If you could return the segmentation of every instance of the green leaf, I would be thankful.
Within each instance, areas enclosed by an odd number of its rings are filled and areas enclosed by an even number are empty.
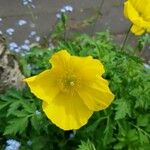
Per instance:
[[[149,138],[143,133],[140,131],[139,132],[139,136],[141,145],[142,144],[149,143],[150,144]]]
[[[121,150],[125,147],[125,143],[121,142],[118,143],[114,145],[114,149]]]
[[[129,130],[127,133],[128,142],[129,141],[137,141],[138,139],[138,135],[136,129],[131,129],[133,130]]]
[[[1,110],[10,104],[9,102],[4,102],[0,101],[0,110]]]
[[[31,118],[31,123],[34,129],[38,132],[39,132],[40,127],[41,129],[41,123],[40,125],[41,119],[40,121],[41,118],[36,115],[33,115]]]
[[[21,106],[21,105],[20,101],[13,101],[15,102],[11,103],[7,112],[7,116],[8,116],[12,115],[15,111],[16,110]]]
[[[148,125],[150,121],[150,115],[148,114],[144,114],[146,115],[140,115],[137,119],[137,125],[139,126],[143,126],[144,127],[148,126]]]
[[[115,110],[116,108],[115,120],[121,119],[125,118],[125,117],[127,114],[130,115],[130,107],[128,101],[123,99],[120,99],[115,101],[116,106]]]
[[[77,150],[96,150],[96,149],[93,143],[92,142],[88,140],[87,142],[81,141],[81,145],[78,146]]]
[[[24,132],[28,124],[28,117],[23,117],[25,118],[15,118],[9,121],[9,125],[6,126],[4,133],[4,135],[16,135],[16,133],[19,133],[20,134]]]
[[[22,98],[21,91],[16,90],[16,89],[13,88],[9,90],[8,89],[7,94],[8,96],[14,99],[21,99]]]
[[[19,118],[23,118],[30,115],[28,113],[26,110],[15,110],[13,113],[14,116]]]

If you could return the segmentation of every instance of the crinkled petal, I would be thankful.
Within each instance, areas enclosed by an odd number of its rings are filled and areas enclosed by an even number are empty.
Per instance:
[[[53,65],[51,66],[57,68],[57,66],[60,70],[60,66],[62,69],[67,69],[65,68],[70,67],[70,62],[69,64],[70,59],[70,55],[66,50],[62,50],[54,54],[50,60],[48,61]]]
[[[135,32],[135,35],[140,35],[144,33],[146,31],[144,29],[138,26],[134,25],[132,25],[131,30],[134,34]]]
[[[93,81],[96,77],[97,75],[102,76],[102,75],[104,72],[104,68],[102,64],[99,60],[94,59],[90,56],[86,57],[80,57],[72,56],[71,62],[70,62],[72,65],[73,70],[74,68],[73,72],[77,72],[78,76],[78,78],[80,78],[82,87],[84,87],[85,83],[93,82]]]
[[[23,81],[27,82],[27,83],[30,88],[32,93],[42,100],[48,103],[54,98],[59,91],[59,89],[57,87],[56,83],[54,79],[55,79],[55,74],[53,74],[51,70],[47,70],[43,72],[38,75],[24,79],[26,80]]]
[[[101,78],[102,79],[97,79],[97,80],[92,83],[94,84],[90,84],[84,87],[84,89],[79,91],[78,92],[80,96],[83,100],[84,102],[90,110],[97,111],[102,110],[106,108],[110,105],[114,98],[114,96],[110,90],[108,86],[108,82],[105,80]]]
[[[56,53],[53,56],[50,60],[50,63],[52,63],[52,67],[59,68],[59,70],[63,70],[64,73],[64,70],[71,70],[71,68],[73,72],[80,72],[78,73],[83,72],[85,74],[86,71],[88,75],[89,73],[89,77],[92,74],[98,74],[102,75],[104,72],[104,68],[102,64],[99,60],[95,59],[94,59],[90,56],[86,57],[82,57],[72,56],[65,50],[62,50]]]
[[[150,8],[149,10],[150,6],[150,1],[148,0],[143,0],[145,1],[141,0],[128,0],[132,5],[143,17],[148,17],[146,16],[150,15]]]
[[[100,76],[105,72],[104,69],[103,65],[102,64],[99,60],[95,59],[94,60],[91,56],[85,57],[75,57],[74,55],[72,61],[75,61],[71,63],[74,64],[74,62],[75,62],[79,63],[76,65],[80,67],[80,73],[85,75],[86,72],[86,75],[90,76],[97,75],[99,74]]]
[[[145,20],[144,17],[140,16],[140,12],[137,11],[133,6],[130,1],[128,1],[124,3],[124,15],[128,18],[129,18],[131,22],[140,28],[140,27],[146,29],[146,28],[150,28],[150,22]]]
[[[91,115],[92,115],[93,111],[90,111],[86,106],[78,95],[67,95],[63,93],[59,93],[53,100],[50,104],[48,104],[44,102],[43,105],[43,109],[49,119],[57,126],[65,130],[68,130],[77,129],[86,124]]]

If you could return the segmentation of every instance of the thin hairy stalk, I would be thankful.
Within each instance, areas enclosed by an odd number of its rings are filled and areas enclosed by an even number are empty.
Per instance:
[[[129,37],[129,35],[132,25],[131,25],[126,33],[126,34],[121,47],[121,51],[123,51],[126,45],[127,41]]]
[[[97,15],[92,27],[91,34],[92,35],[94,35],[95,30],[97,22],[100,16],[102,16],[101,10],[104,3],[104,0],[101,0],[100,2],[100,6],[99,4]]]
[[[35,23],[36,23],[36,18],[37,16],[36,17],[32,10],[30,6],[28,6],[29,13],[31,14],[32,22]],[[40,31],[38,25],[36,24],[35,27],[37,32],[40,33]]]

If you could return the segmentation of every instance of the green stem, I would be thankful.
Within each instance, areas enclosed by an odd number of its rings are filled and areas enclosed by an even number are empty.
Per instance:
[[[123,51],[127,42],[129,35],[132,25],[131,25],[128,30],[125,36],[123,43],[121,47],[121,51]]]
[[[104,3],[104,0],[101,0],[100,5],[98,8],[98,10],[96,18],[93,24],[92,30],[91,34],[92,32],[92,36],[94,34],[95,30],[96,24],[99,18],[102,14],[101,15],[101,10]]]
[[[144,134],[150,138],[150,135],[142,129],[139,127],[130,122],[131,125],[133,126],[139,131],[143,132],[143,134]]]
[[[66,31],[67,33],[66,25],[66,21],[64,24],[64,41],[66,41]]]
[[[36,30],[38,33],[39,35],[40,31],[38,25],[36,23],[36,19],[37,15],[36,17],[32,10],[30,6],[28,6],[28,9],[31,16],[32,20],[33,23],[37,25],[35,25]]]

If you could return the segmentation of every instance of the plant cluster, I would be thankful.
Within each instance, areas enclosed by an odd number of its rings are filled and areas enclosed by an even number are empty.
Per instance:
[[[4,149],[7,145],[9,139],[14,139],[20,142],[20,150],[43,150],[41,149],[50,150],[58,149],[63,150],[96,150],[113,150],[148,150],[150,146],[150,128],[149,124],[150,120],[150,101],[149,97],[150,93],[150,70],[144,67],[143,62],[139,57],[132,55],[127,51],[120,51],[120,47],[114,44],[108,32],[102,32],[93,37],[85,35],[79,35],[72,39],[66,41],[62,40],[57,43],[57,47],[50,49],[37,47],[31,48],[29,52],[25,55],[21,56],[20,61],[21,67],[24,74],[26,76],[36,75],[46,69],[51,67],[48,62],[49,58],[56,52],[62,49],[66,49],[70,54],[78,56],[93,56],[93,58],[98,59],[103,63],[106,71],[103,77],[108,80],[110,84],[110,88],[115,95],[115,99],[109,108],[99,112],[95,112],[86,125],[78,130],[64,131],[58,128],[50,122],[45,115],[41,107],[41,102],[31,93],[27,87],[21,90],[18,90],[14,88],[9,90],[4,94],[0,94],[0,149]]]

